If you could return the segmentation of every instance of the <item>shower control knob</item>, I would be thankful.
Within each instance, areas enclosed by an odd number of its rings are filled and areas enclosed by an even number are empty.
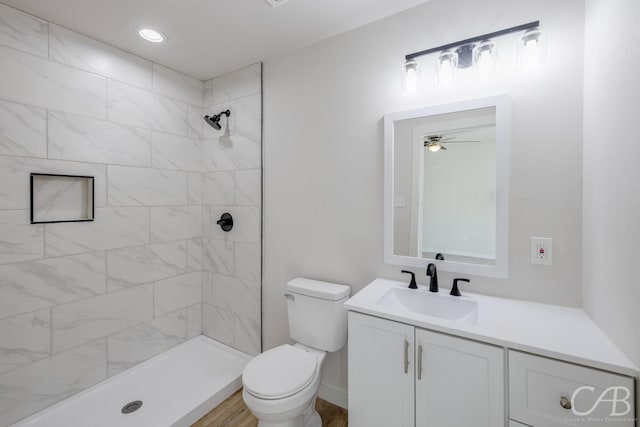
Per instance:
[[[221,217],[216,223],[220,226],[223,231],[228,232],[233,228],[233,219],[230,213],[223,213]]]

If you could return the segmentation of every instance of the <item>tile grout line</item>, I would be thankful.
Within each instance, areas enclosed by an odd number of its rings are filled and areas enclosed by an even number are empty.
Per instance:
[[[54,347],[53,343],[54,337],[54,332],[53,311],[53,306],[49,307],[50,327],[50,339],[49,358],[53,357],[54,353]]]
[[[109,378],[109,341],[108,337],[110,336],[107,336],[103,337],[105,345],[105,378]]]
[[[74,34],[109,47],[116,51],[121,60],[122,52],[137,59],[145,61],[151,65],[156,63],[145,58],[109,44],[82,33],[52,22],[45,19],[36,17],[47,24],[47,51],[46,56],[34,53],[20,48],[0,43],[0,46],[37,58],[78,71],[106,79],[141,90],[165,97],[173,101],[182,103],[198,107],[198,102],[193,103],[194,99],[188,99],[157,90],[153,84],[153,69],[148,70],[151,84],[151,86],[147,87],[142,85],[110,76],[98,71],[85,68],[53,58],[51,54],[50,27],[53,25],[60,27]],[[205,82],[176,70],[157,64],[162,67],[171,71],[180,76],[180,78],[186,77],[201,82]],[[13,8],[24,14],[26,12]],[[91,46],[92,49],[97,50],[95,47]],[[126,59],[125,62],[132,63]]]
[[[40,106],[2,97],[0,97],[0,102],[19,105],[31,108],[35,108],[49,111],[53,113],[70,116],[107,123],[117,127],[157,133],[197,141],[211,141],[215,139],[214,137],[208,138],[194,138],[187,135],[149,127],[134,125],[111,119],[100,118],[98,117],[86,115],[75,112],[71,112],[54,108]],[[98,162],[90,162],[93,163],[100,163]]]
[[[155,281],[150,284],[151,288],[151,292],[152,314],[152,318],[154,321],[157,317],[156,316],[156,287],[157,281]]]
[[[92,338],[86,341],[81,343],[65,349],[59,352],[52,354],[54,355],[61,354],[74,349],[105,339],[118,334],[122,332],[139,326],[153,321],[156,319],[153,316],[152,318],[134,323],[128,326],[109,333],[103,336],[99,337]],[[172,311],[164,315],[169,315],[185,309],[185,307]],[[149,283],[145,284],[140,286],[148,285]]]
[[[115,290],[108,290],[105,292],[73,300],[58,303],[50,306],[37,308],[38,309],[18,313],[7,317],[0,318],[0,321],[8,320],[17,317],[50,309],[53,311],[53,308],[73,303],[76,303],[88,300],[94,298],[106,295],[125,291],[146,286],[156,282],[175,279],[184,276],[197,273],[197,271],[190,272],[186,270],[185,272],[152,281],[114,289]]]
[[[106,207],[111,209],[111,205],[109,195],[110,191],[109,190],[109,182],[110,184],[109,175],[109,171],[111,167],[112,166],[108,164],[106,165],[105,166],[105,199]],[[94,216],[95,218],[95,214],[94,212]]]
[[[108,284],[110,275],[109,262],[109,251],[105,250],[104,252],[105,266],[105,272],[104,289],[104,294],[109,293]]]
[[[152,243],[139,243],[132,245],[113,247],[115,248],[100,248],[88,250],[89,251],[67,253],[60,255],[50,256],[39,258],[28,259],[4,263],[0,263],[0,270],[5,266],[38,262],[42,262],[59,259],[76,257],[103,252],[108,252],[136,248],[144,246],[153,246],[165,244],[176,243],[200,238],[200,236],[192,236],[188,237],[184,237],[172,240],[159,241]],[[24,209],[14,211],[29,211]],[[49,226],[49,224],[40,224],[45,226]],[[252,243],[250,242],[240,242],[243,243]],[[136,207],[140,209],[144,207]],[[214,240],[220,240],[219,238]],[[1,209],[0,213],[3,212]]]
[[[47,58],[45,59],[51,60],[51,25],[50,21],[46,20],[47,28]]]
[[[106,109],[104,115],[89,115],[76,112],[47,107],[40,105],[29,104],[21,101],[0,97],[3,102],[18,104],[43,109],[49,109],[55,112],[76,116],[133,128],[144,130],[156,131],[161,133],[191,139],[196,139],[188,137],[188,132],[174,132],[164,129],[151,128],[148,123],[144,123],[145,126],[136,125],[108,118],[109,102],[108,94],[109,82],[113,82],[131,87],[135,89],[142,90],[158,97],[166,98],[172,101],[183,104],[188,104],[187,102],[173,98],[164,94],[144,89],[107,77],[51,60],[38,55],[34,55],[24,51],[0,44],[0,46],[46,61],[99,77],[106,80],[105,93],[105,105]],[[188,118],[184,118],[188,121]]]
[[[111,83],[110,85],[111,79],[106,78],[105,85],[105,121],[109,123],[113,123],[113,122],[110,118],[110,113],[109,115],[110,109],[110,103]]]

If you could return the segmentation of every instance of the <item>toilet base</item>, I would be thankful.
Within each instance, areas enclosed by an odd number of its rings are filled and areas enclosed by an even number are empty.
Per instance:
[[[314,409],[313,410],[309,419],[305,425],[304,423],[304,427],[322,427],[322,423],[321,418],[318,412]]]
[[[322,427],[322,423],[320,415],[315,409],[315,405],[316,399],[314,398],[309,406],[305,409],[301,415],[282,421],[271,421],[273,420],[266,421],[259,418],[258,427]]]

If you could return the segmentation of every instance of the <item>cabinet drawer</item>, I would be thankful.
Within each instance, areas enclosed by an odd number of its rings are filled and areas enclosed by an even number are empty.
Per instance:
[[[598,427],[603,426],[633,427],[635,414],[634,406],[634,382],[632,378],[542,357],[535,356],[515,351],[509,351],[509,386],[510,418],[519,422],[539,427],[580,426]]]

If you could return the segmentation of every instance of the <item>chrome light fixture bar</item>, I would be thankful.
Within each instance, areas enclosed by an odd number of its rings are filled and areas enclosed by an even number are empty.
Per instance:
[[[415,60],[420,57],[434,53],[439,53],[437,67],[439,85],[444,87],[454,85],[456,76],[456,70],[476,66],[476,75],[481,78],[495,71],[496,63],[496,46],[492,39],[501,36],[517,32],[525,32],[520,42],[528,48],[522,50],[521,55],[527,54],[530,62],[539,58],[542,51],[538,45],[541,39],[541,33],[539,29],[540,21],[533,21],[528,23],[485,34],[436,47],[412,53],[406,55],[404,67],[405,73],[403,84],[405,91],[409,92],[419,88],[420,78],[419,63]]]

